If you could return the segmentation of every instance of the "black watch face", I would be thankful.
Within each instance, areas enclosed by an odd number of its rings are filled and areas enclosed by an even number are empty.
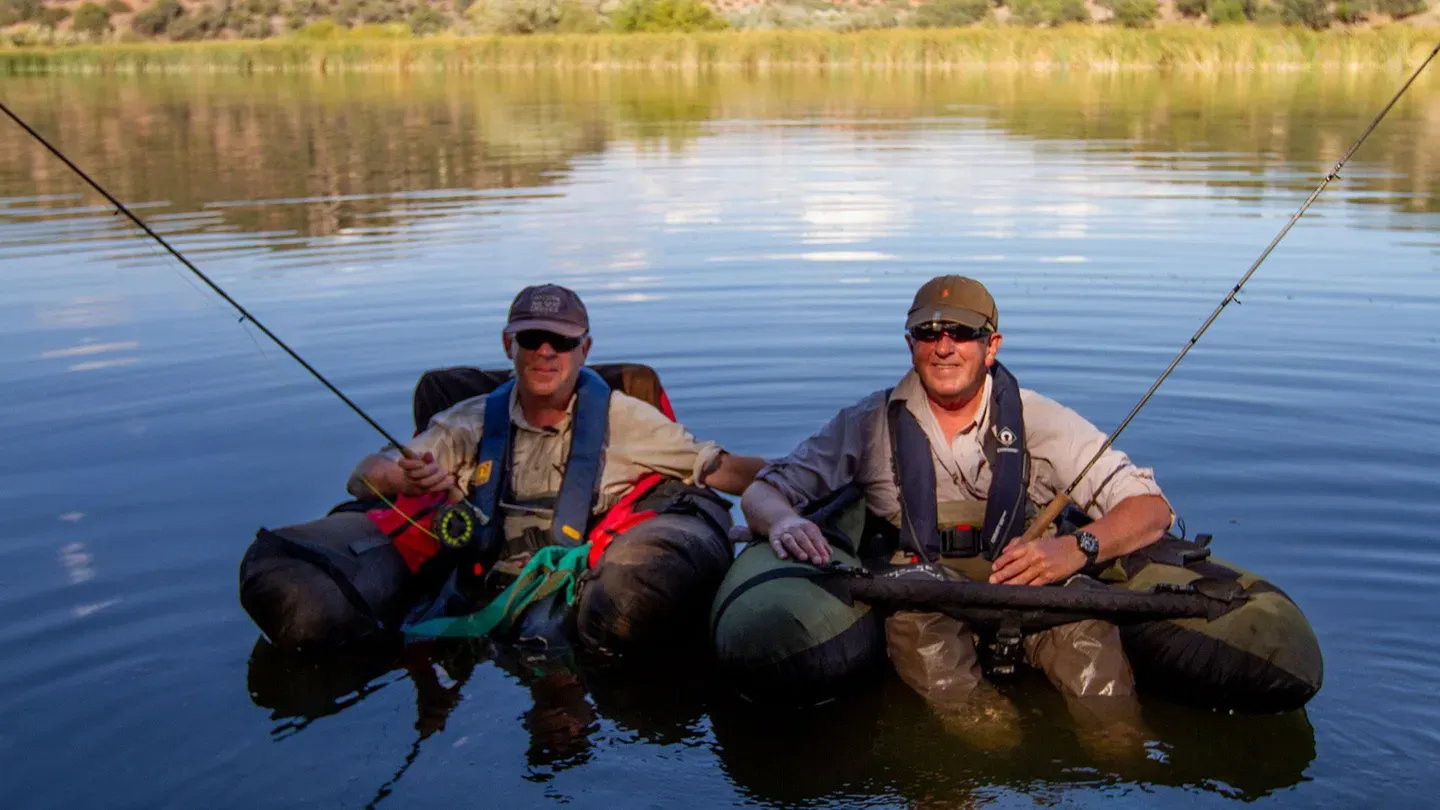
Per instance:
[[[1084,533],[1078,537],[1080,549],[1088,555],[1093,556],[1098,553],[1098,540],[1092,534]]]

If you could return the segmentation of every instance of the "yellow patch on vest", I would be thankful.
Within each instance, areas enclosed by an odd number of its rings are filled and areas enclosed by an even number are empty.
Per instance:
[[[572,539],[578,541],[581,537],[581,533],[573,527],[568,525],[564,525],[561,530],[563,534]]]
[[[484,485],[490,480],[493,469],[493,462],[488,460],[478,465],[474,475],[474,484],[478,486]]]

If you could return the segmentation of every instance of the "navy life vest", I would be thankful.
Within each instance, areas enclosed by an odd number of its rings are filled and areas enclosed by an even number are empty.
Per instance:
[[[610,387],[600,375],[588,368],[581,368],[577,382],[576,401],[573,412],[571,444],[560,490],[553,504],[553,519],[547,544],[574,547],[584,542],[589,530],[593,509],[599,494],[603,456],[607,438]],[[504,517],[501,503],[508,491],[509,477],[509,455],[515,428],[510,419],[510,397],[516,381],[511,379],[487,395],[481,439],[478,445],[475,485],[469,497],[486,532],[503,532]]]
[[[901,512],[900,540],[902,547],[926,561],[936,561],[942,556],[973,556],[980,554],[993,561],[1009,541],[1024,530],[1028,509],[1029,456],[1026,447],[1023,413],[1018,384],[1011,373],[998,362],[992,367],[991,428],[982,439],[982,448],[993,475],[987,495],[984,526],[976,533],[972,527],[939,527],[935,471],[929,439],[903,400],[890,400],[887,411],[894,475],[900,496]]]

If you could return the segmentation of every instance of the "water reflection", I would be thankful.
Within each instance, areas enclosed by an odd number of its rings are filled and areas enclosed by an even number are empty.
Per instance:
[[[404,783],[404,776],[463,700],[478,698],[465,689],[479,667],[496,667],[527,689],[530,701],[513,715],[526,733],[527,780],[546,781],[559,772],[591,765],[596,746],[641,742],[663,746],[709,747],[728,778],[751,800],[768,805],[824,804],[841,806],[900,797],[914,807],[969,806],[1014,791],[1041,798],[1078,786],[1164,786],[1252,801],[1303,782],[1316,753],[1314,732],[1304,711],[1268,716],[1235,716],[1146,698],[1143,712],[1151,736],[1139,756],[1098,759],[1069,725],[1063,699],[1038,676],[1025,676],[1002,687],[1019,707],[1025,743],[1010,751],[985,750],[952,733],[921,699],[894,678],[821,707],[793,711],[748,703],[710,673],[698,651],[688,651],[663,666],[593,667],[569,657],[541,656],[483,642],[430,644],[403,649],[394,645],[310,655],[278,651],[261,639],[250,653],[249,687],[252,703],[269,710],[276,739],[299,733],[314,721],[355,707],[379,691],[408,680],[414,691],[416,736],[395,772],[377,790],[372,807],[398,791],[423,796],[426,786]],[[603,724],[633,736],[600,733]]]
[[[1257,199],[1268,189],[1307,190],[1355,138],[1354,120],[1373,111],[1394,89],[1391,76],[1263,75],[1241,83],[1231,78],[1143,74],[1042,77],[1020,74],[984,73],[964,76],[785,76],[764,78],[596,74],[551,76],[175,77],[9,80],[6,99],[123,199],[207,214],[170,227],[267,235],[264,246],[275,251],[302,244],[277,238],[286,232],[305,237],[416,225],[457,214],[476,216],[466,227],[483,228],[483,215],[565,180],[577,166],[624,142],[643,152],[686,153],[699,138],[736,125],[778,127],[782,118],[846,133],[858,147],[926,148],[915,136],[933,127],[988,127],[1054,147],[1124,155],[1130,167],[1110,178],[1122,184],[1136,168],[1176,171],[1172,194],[1219,194],[1235,200]],[[1408,212],[1440,210],[1440,107],[1434,78],[1414,87],[1331,196]],[[813,244],[844,244],[886,233],[889,224],[904,218],[906,190],[887,187],[878,150],[875,177],[829,177],[806,191],[804,216]],[[42,212],[74,214],[76,181],[52,158],[20,137],[0,140],[0,175],[9,195]],[[985,166],[969,165],[964,141],[950,144],[934,162],[984,174]],[[715,210],[675,200],[676,223],[710,221]],[[517,200],[476,192],[528,188]],[[0,224],[30,214],[0,209]]]

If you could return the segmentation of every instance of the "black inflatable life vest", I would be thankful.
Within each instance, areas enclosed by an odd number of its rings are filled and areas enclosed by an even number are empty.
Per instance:
[[[991,427],[982,440],[983,451],[993,473],[986,500],[985,521],[979,532],[939,528],[935,472],[930,443],[921,426],[902,400],[888,401],[887,422],[891,442],[894,476],[900,494],[901,514],[900,538],[902,547],[928,561],[936,561],[942,556],[973,556],[980,554],[994,561],[1008,542],[1025,528],[1029,503],[1027,489],[1030,461],[1026,445],[1022,403],[1016,378],[998,361],[991,369]]]
[[[572,417],[571,443],[560,490],[553,502],[553,518],[546,545],[577,546],[584,541],[591,525],[592,511],[597,499],[608,430],[609,401],[612,389],[598,373],[582,367],[577,380],[576,399]],[[511,379],[487,395],[481,438],[478,445],[475,484],[469,498],[486,532],[504,533],[503,503],[508,492],[511,442],[516,428],[510,420],[510,397],[516,381]]]

